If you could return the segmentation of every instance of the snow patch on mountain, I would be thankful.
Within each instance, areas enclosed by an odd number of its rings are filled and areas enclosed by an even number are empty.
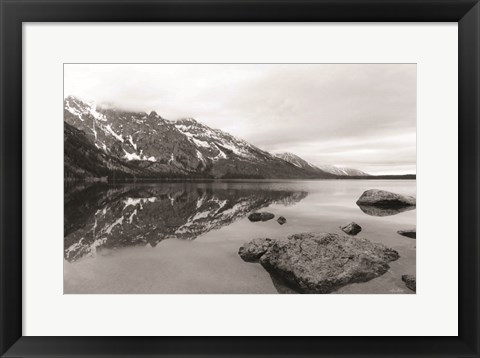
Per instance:
[[[208,217],[210,213],[210,211],[204,211],[202,212],[198,212],[189,220],[192,222]]]
[[[112,129],[110,124],[109,124],[105,126],[104,129],[113,136],[123,143],[124,141],[123,136],[121,135],[119,135]]]
[[[127,199],[123,201],[124,207],[122,211],[126,209],[127,207],[132,206],[136,207],[138,204],[142,210],[143,208],[143,204],[148,203],[152,203],[156,202],[157,198],[155,197],[150,197],[148,198],[127,198]]]
[[[87,109],[88,113],[93,116],[96,120],[103,121],[107,121],[107,119],[105,115],[104,114],[97,111],[97,106],[95,102],[91,102],[86,104],[90,105],[89,106]]]
[[[104,114],[97,111],[97,106],[95,102],[84,102],[77,98],[73,96],[69,96],[65,102],[65,109],[74,115],[79,117],[80,120],[83,121],[85,120],[84,116],[91,115],[95,120],[104,121],[108,121]]]
[[[223,159],[227,158],[226,153],[218,146],[220,146],[240,157],[245,158],[251,158],[252,156],[250,152],[253,147],[246,142],[220,130],[212,129],[202,124],[191,118],[178,120],[174,126],[192,141],[196,146],[200,147],[212,149],[220,152],[215,156],[210,159],[217,160],[223,158]]]
[[[110,234],[114,227],[118,225],[122,225],[124,218],[122,215],[121,217],[114,222],[114,223],[107,227],[107,230],[106,228],[105,233]]]
[[[203,155],[197,148],[196,152],[197,158],[203,163],[205,163],[205,160]]]
[[[129,224],[131,224],[134,218],[137,214],[137,209],[135,209],[130,216],[128,220],[129,222]]]
[[[212,147],[206,142],[201,140],[199,140],[192,136],[188,136],[191,141],[196,145],[200,147],[208,148]],[[186,133],[183,134],[187,135]]]
[[[82,117],[82,112],[80,111],[76,108],[71,106],[70,102],[66,102],[65,107],[65,109],[71,113],[75,116],[78,116],[81,121],[85,121],[84,120]]]
[[[137,160],[146,161],[155,162],[158,160],[153,156],[147,157],[147,156],[143,154],[143,150],[140,150],[140,154],[132,153],[127,152],[125,149],[123,149],[125,153],[124,159],[125,158],[130,161],[131,160]]]
[[[219,154],[211,159],[215,160],[226,159],[227,157],[227,156],[216,144],[216,147],[219,153],[217,153]]]
[[[132,135],[128,135],[130,136],[128,137],[130,144],[135,148],[133,149],[137,150],[137,146],[133,141]]]

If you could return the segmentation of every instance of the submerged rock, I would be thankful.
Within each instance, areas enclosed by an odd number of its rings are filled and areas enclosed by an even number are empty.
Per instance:
[[[374,206],[388,208],[395,208],[409,206],[416,206],[416,200],[414,197],[402,195],[382,190],[375,189],[371,189],[364,192],[361,196],[356,203],[357,205],[368,206]]]
[[[260,258],[267,250],[270,246],[273,240],[266,238],[257,238],[241,246],[238,252],[239,256],[246,262],[258,262]]]
[[[404,281],[406,286],[411,290],[415,292],[416,292],[416,276],[414,275],[402,275],[402,281]]]
[[[396,232],[401,235],[409,238],[416,239],[416,229],[412,229],[408,230],[400,230]]]
[[[358,234],[362,230],[361,226],[355,223],[356,222],[352,222],[350,223],[342,227],[341,226],[342,231],[343,231],[348,234],[354,236]]]
[[[272,219],[276,216],[274,214],[267,212],[253,212],[255,213],[251,213],[248,217],[249,220],[253,222],[262,221],[267,221]]]
[[[285,217],[281,216],[277,219],[277,222],[281,225],[285,224],[287,220],[286,219]]]
[[[362,205],[358,205],[361,210],[366,214],[372,216],[376,216],[381,217],[395,215],[406,211],[413,210],[417,207],[413,206],[408,206],[392,208],[379,207],[366,205],[366,206]]]
[[[394,250],[362,238],[355,238],[329,233],[306,233],[292,235],[285,239],[272,241],[265,252],[260,258],[260,263],[271,275],[281,279],[287,285],[296,291],[303,293],[330,293],[345,285],[356,282],[365,282],[384,274],[389,268],[388,262],[399,259],[399,254]]]

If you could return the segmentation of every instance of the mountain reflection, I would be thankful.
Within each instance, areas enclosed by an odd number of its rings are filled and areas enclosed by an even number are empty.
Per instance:
[[[229,188],[213,188],[212,184],[176,183],[163,183],[154,185],[127,185],[115,186],[101,185],[65,187],[64,258],[71,262],[75,261],[86,255],[95,256],[99,249],[112,249],[130,246],[144,246],[148,244],[153,247],[163,240],[173,238],[187,240],[192,240],[209,231],[228,225],[252,212],[273,204],[293,205],[307,196],[307,191],[270,191],[263,189]]]

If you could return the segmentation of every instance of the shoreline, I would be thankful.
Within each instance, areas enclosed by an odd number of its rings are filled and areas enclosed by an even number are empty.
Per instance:
[[[247,178],[243,179],[239,178],[233,179],[225,179],[219,178],[215,179],[205,178],[146,178],[106,180],[102,178],[68,179],[64,179],[64,184],[88,183],[89,184],[134,184],[151,183],[174,182],[196,182],[200,183],[205,182],[253,182],[251,183],[260,182],[273,182],[306,181],[326,181],[349,180],[369,180],[416,181],[416,178],[390,177],[389,178],[377,177],[354,178],[342,177],[343,178],[323,179],[294,179],[296,178],[289,179],[277,178],[261,179],[251,179]]]

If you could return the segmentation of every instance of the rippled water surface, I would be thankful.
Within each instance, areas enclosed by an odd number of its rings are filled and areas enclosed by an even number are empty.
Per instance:
[[[343,233],[338,226],[354,221],[364,228],[358,236],[382,243],[398,251],[401,259],[390,264],[391,269],[384,275],[368,282],[348,285],[335,293],[412,293],[401,280],[402,274],[416,274],[416,241],[397,234],[397,230],[414,228],[416,224],[416,210],[393,212],[358,207],[355,203],[363,191],[376,188],[416,197],[416,185],[414,180],[337,180],[293,181],[230,181],[109,185],[76,186],[65,188],[64,261],[64,293],[265,293],[274,294],[278,293],[269,275],[258,263],[244,263],[236,253],[242,244],[256,237],[277,238],[300,232],[328,232]],[[256,210],[266,210],[276,215],[275,219],[264,222],[249,222],[247,215]],[[288,220],[282,226],[275,220],[281,215]]]

